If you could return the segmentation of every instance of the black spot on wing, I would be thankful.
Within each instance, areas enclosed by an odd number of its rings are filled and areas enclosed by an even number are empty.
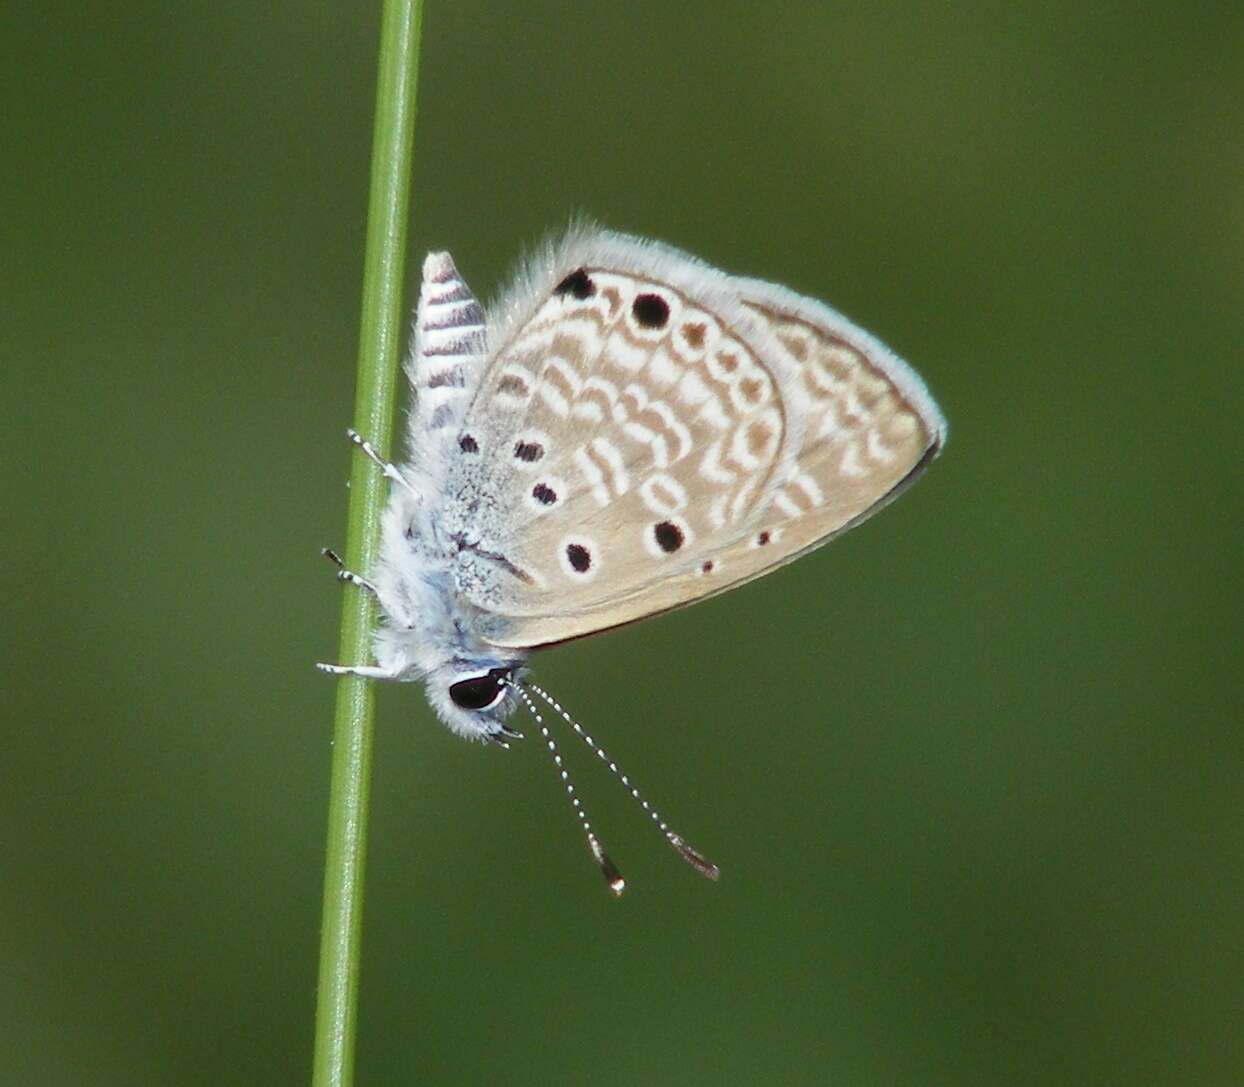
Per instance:
[[[561,296],[570,295],[579,300],[584,300],[594,295],[596,288],[594,283],[585,270],[581,268],[567,275],[554,289],[554,294]]]
[[[681,547],[684,541],[684,534],[678,526],[669,521],[664,521],[657,524],[653,527],[654,538],[662,550],[668,553],[673,553]]]
[[[632,304],[632,314],[636,322],[643,328],[656,329],[664,327],[669,317],[669,307],[665,300],[654,294],[639,294]]]

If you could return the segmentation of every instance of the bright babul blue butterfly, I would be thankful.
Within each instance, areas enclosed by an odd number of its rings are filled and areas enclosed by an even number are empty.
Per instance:
[[[648,240],[582,227],[540,252],[487,315],[444,252],[425,260],[408,375],[413,392],[405,462],[390,464],[359,435],[350,435],[392,482],[377,569],[340,577],[376,595],[384,616],[374,640],[375,665],[319,665],[327,673],[424,683],[431,706],[454,733],[503,744],[519,735],[504,723],[520,702],[528,707],[551,751],[595,857],[615,894],[624,882],[598,841],[535,699],[564,719],[628,787],[682,857],[712,879],[718,870],[665,824],[594,740],[525,671],[534,651],[696,602],[772,571],[863,521],[904,491],[943,448],[947,425],[919,376],[880,342],[825,305],[770,283],[727,275],[682,252]]]

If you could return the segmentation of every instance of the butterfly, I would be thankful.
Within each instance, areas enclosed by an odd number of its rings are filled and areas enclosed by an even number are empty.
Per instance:
[[[394,465],[353,430],[349,436],[391,481],[378,565],[365,576],[341,569],[338,577],[376,595],[384,617],[374,636],[375,665],[318,665],[330,674],[422,683],[440,720],[461,737],[501,744],[521,736],[505,720],[522,703],[536,721],[609,889],[620,895],[625,883],[594,832],[540,707],[562,718],[625,785],[676,851],[703,875],[716,880],[719,870],[672,830],[594,739],[526,671],[533,652],[703,600],[770,572],[853,527],[892,501],[916,479],[944,445],[947,424],[920,377],[883,344],[826,305],[769,282],[728,275],[681,251],[653,241],[581,224],[537,253],[487,313],[444,252],[430,254],[424,261],[413,346],[405,369],[414,395],[407,431],[408,460]]]

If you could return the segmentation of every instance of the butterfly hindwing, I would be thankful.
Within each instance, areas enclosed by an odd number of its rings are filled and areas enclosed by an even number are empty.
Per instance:
[[[852,525],[883,503],[940,441],[942,420],[917,377],[879,344],[827,308],[771,285],[728,277],[681,253],[622,235],[577,235],[551,254],[488,335],[493,348],[457,435],[460,455],[448,468],[446,526],[465,546],[458,589],[494,620],[490,627],[496,644],[529,647],[587,634],[700,599],[759,575]]]

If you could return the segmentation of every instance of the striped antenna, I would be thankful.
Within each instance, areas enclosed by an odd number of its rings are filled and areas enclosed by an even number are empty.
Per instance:
[[[609,889],[616,896],[620,896],[625,888],[625,881],[620,872],[605,852],[594,832],[585,808],[577,795],[575,787],[565,766],[559,749],[535,705],[526,691],[516,683],[507,680],[503,682],[518,694],[535,720],[555,764],[572,805],[584,831],[589,849],[598,865]]]
[[[667,841],[680,857],[707,878],[716,881],[720,875],[718,867],[689,845],[681,836],[671,829],[656,809],[651,806],[616,763],[581,725],[550,695],[535,683],[527,681],[525,687],[539,696],[564,720],[609,769],[656,825]],[[525,694],[515,683],[509,683],[511,687]]]

